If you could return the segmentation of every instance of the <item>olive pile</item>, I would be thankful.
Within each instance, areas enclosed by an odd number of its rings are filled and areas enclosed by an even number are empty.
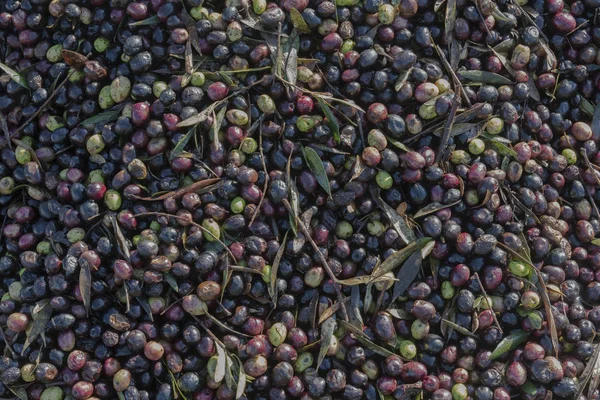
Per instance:
[[[0,0],[0,350],[0,397],[33,400],[110,399],[129,400],[338,399],[531,400],[600,398],[598,387],[600,308],[600,198],[600,0],[279,0]]]

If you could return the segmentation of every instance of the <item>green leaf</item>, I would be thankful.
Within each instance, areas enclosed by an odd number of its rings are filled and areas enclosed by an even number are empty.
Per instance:
[[[246,375],[241,361],[238,357],[237,360],[239,366],[239,370],[238,379],[236,390],[236,394],[235,398],[238,399],[243,396],[244,390],[245,392],[246,382]]]
[[[494,140],[484,140],[485,143],[487,147],[491,148],[497,152],[499,154],[503,156],[510,156],[514,158],[518,157],[517,156],[517,153],[513,149],[498,141]]]
[[[586,99],[582,96],[581,97],[581,103],[580,108],[591,118],[593,117],[594,113],[594,106]]]
[[[446,5],[445,22],[445,30],[444,30],[446,41],[450,43],[450,40],[453,36],[453,32],[454,32],[457,14],[457,0],[448,0]]]
[[[8,389],[17,397],[21,400],[28,400],[29,398],[26,389],[23,387],[12,387],[7,385]]]
[[[4,64],[0,62],[0,69],[2,69],[5,73],[9,75],[10,78],[21,86],[28,90],[29,90],[29,88],[24,77],[23,77],[18,73],[11,68]]]
[[[321,326],[321,340],[319,352],[317,360],[317,365],[316,369],[318,370],[324,359],[331,344],[336,324],[334,317],[332,316],[325,321]]]
[[[170,287],[176,292],[180,291],[179,290],[177,282],[175,278],[172,274],[168,273],[165,273],[164,276],[165,280]]]
[[[169,155],[169,160],[172,160],[182,153],[185,147],[189,141],[195,134],[196,130],[196,126],[195,126],[191,128],[190,128],[186,134],[181,138],[171,152],[170,157]]]
[[[508,352],[513,350],[523,343],[529,338],[530,334],[529,332],[522,330],[514,330],[506,337],[501,341],[490,355],[490,359],[493,360],[500,357]]]
[[[138,21],[131,23],[129,23],[129,26],[141,26],[154,25],[159,23],[160,21],[157,15],[154,15],[150,17],[143,20]]]
[[[341,325],[355,335],[356,339],[365,347],[382,356],[387,357],[396,354],[391,351],[384,348],[372,342],[364,332],[359,328],[353,325],[346,321],[340,320]]]
[[[293,8],[290,11],[290,18],[293,25],[299,32],[307,34],[312,32],[310,28],[305,21],[302,15],[297,9]]]
[[[23,347],[22,354],[26,351],[29,346],[33,343],[36,338],[45,331],[47,324],[51,317],[53,309],[50,305],[49,300],[40,300],[35,306],[32,312],[32,316],[33,322],[30,329],[26,332],[26,339]]]
[[[387,309],[386,312],[387,312],[395,318],[403,320],[415,320],[414,316],[408,312],[403,309]]]
[[[427,257],[433,248],[435,242],[428,242],[420,251],[415,251],[404,263],[397,275],[397,281],[394,285],[392,297],[390,303],[392,303],[404,293],[420,272],[422,264],[424,258]]]
[[[537,389],[533,383],[529,380],[528,380],[520,387],[523,392],[529,395],[533,396],[537,393]]]
[[[364,323],[361,315],[359,306],[361,297],[360,294],[360,290],[359,286],[353,286],[351,290],[351,298],[350,307],[348,308],[349,318],[352,323],[358,326],[362,326]]]
[[[309,168],[314,175],[318,183],[325,191],[331,198],[331,192],[330,183],[322,160],[319,156],[315,150],[309,147],[303,147],[302,149],[305,160]]]
[[[104,112],[91,117],[81,122],[80,125],[96,125],[101,124],[103,125],[114,121],[118,118],[120,113],[124,106],[124,104],[116,107],[109,111]]]
[[[496,85],[510,85],[514,83],[509,79],[501,75],[487,71],[470,70],[468,71],[458,71],[457,74],[461,77],[470,81],[480,83],[484,83]]]
[[[386,136],[387,141],[395,147],[406,152],[408,152],[412,151],[410,148],[400,141],[393,138],[388,135],[389,136]]]
[[[341,140],[340,135],[340,130],[339,123],[337,119],[334,115],[329,106],[324,100],[319,97],[316,97],[320,107],[327,120],[327,124],[333,134],[335,142],[339,144]]]
[[[600,133],[600,101],[596,106],[594,110],[594,112],[591,125],[592,131],[595,135],[596,134]]]

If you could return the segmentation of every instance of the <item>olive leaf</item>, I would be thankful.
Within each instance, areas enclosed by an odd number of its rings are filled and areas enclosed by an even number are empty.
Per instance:
[[[418,239],[412,242],[404,248],[397,251],[383,261],[382,263],[375,267],[372,273],[375,276],[381,275],[391,271],[398,267],[408,259],[414,252],[423,248],[424,246],[433,241],[433,239],[429,237]]]
[[[7,388],[17,397],[21,400],[28,400],[29,398],[26,390],[24,387],[12,386],[6,385]]]
[[[581,102],[580,106],[581,110],[585,112],[590,118],[593,118],[594,114],[594,106],[586,99],[582,96],[581,97]]]
[[[277,275],[280,263],[286,248],[287,237],[290,230],[286,231],[286,232],[278,250],[276,254],[271,267],[269,291],[272,299],[273,299],[273,304],[277,304]]]
[[[339,301],[335,301],[333,305],[324,310],[319,317],[319,319],[316,325],[320,325],[335,314],[341,307],[341,303]],[[350,301],[350,299],[346,298],[344,300],[346,303]]]
[[[461,77],[468,80],[473,82],[490,84],[497,85],[510,85],[514,83],[509,79],[501,75],[487,71],[469,70],[467,71],[458,71],[457,74]]]
[[[237,399],[243,396],[244,390],[245,392],[246,382],[246,376],[243,365],[240,359],[236,358],[238,365],[239,370],[238,375],[238,380],[236,390],[236,394],[235,398]]]
[[[115,213],[108,213],[108,217],[112,225],[117,245],[117,249],[119,253],[127,262],[131,262],[130,256],[129,245],[125,237],[122,232],[120,227],[117,221]]]
[[[46,330],[46,326],[50,319],[53,311],[51,306],[49,300],[40,300],[34,307],[32,313],[32,317],[33,321],[31,326],[26,334],[26,338],[21,354],[22,355],[36,338]]]
[[[21,86],[28,90],[29,90],[29,88],[24,77],[22,76],[14,70],[6,65],[0,62],[0,69],[4,71],[11,79]]]
[[[503,156],[510,156],[516,159],[517,155],[516,151],[497,140],[484,140],[485,143],[487,147],[492,149],[494,150],[499,154]]]
[[[450,42],[450,38],[453,37],[453,32],[454,32],[457,14],[457,0],[447,0],[446,10],[445,15],[445,24],[444,35],[447,42]]]
[[[80,266],[79,282],[79,286],[80,292],[85,309],[88,316],[90,311],[91,293],[91,272],[89,263],[85,262]]]
[[[408,152],[412,151],[412,149],[411,149],[403,143],[398,140],[393,138],[388,135],[386,135],[386,137],[387,141],[395,147],[403,151]]]
[[[459,203],[460,203],[461,200],[456,201],[448,204],[443,204],[436,202],[431,203],[421,209],[414,214],[413,217],[415,219],[419,218],[423,216],[431,214],[443,209],[451,207]]]
[[[218,343],[216,347],[217,355],[217,363],[215,368],[214,377],[215,382],[221,382],[225,378],[225,374],[226,364],[227,363],[225,350]]]
[[[307,165],[315,177],[318,183],[325,191],[331,198],[331,189],[329,180],[322,160],[319,156],[315,150],[309,147],[302,147],[302,152]]]
[[[351,294],[349,312],[349,319],[354,325],[361,326],[364,324],[360,311],[360,286],[353,286],[351,290]]]
[[[293,85],[295,85],[297,81],[298,65],[299,38],[298,31],[294,29],[292,32],[290,39],[286,40],[282,56],[284,61],[284,69],[287,80]]]
[[[396,92],[400,91],[403,86],[407,81],[413,68],[414,67],[410,67],[409,69],[400,72],[396,81],[394,88]]]
[[[431,241],[419,250],[414,251],[412,255],[406,260],[397,275],[398,281],[394,284],[391,302],[392,303],[405,292],[405,291],[414,280],[420,272],[423,260],[427,257],[435,245],[435,241]]]
[[[150,317],[151,321],[153,321],[153,315],[147,299],[146,298],[142,296],[137,296],[139,297],[135,297],[137,301],[146,314]]]
[[[340,280],[339,279],[338,283],[345,286],[351,286],[363,284],[380,282],[389,281],[395,281],[395,279],[386,275],[372,276],[374,275],[361,275],[363,276],[358,276],[351,278]]]
[[[533,396],[537,393],[537,389],[533,383],[529,380],[527,380],[520,388],[523,392],[531,396]]]
[[[299,204],[299,194],[295,182],[291,177],[290,172],[290,167],[291,159],[289,159],[286,168],[286,183],[289,189],[288,193],[290,206],[291,210],[289,217],[291,227],[293,232],[296,237],[298,233]]]
[[[500,357],[508,352],[513,350],[523,343],[529,338],[530,334],[529,332],[522,330],[514,330],[500,342],[491,354],[489,358],[493,360]]]
[[[330,107],[321,97],[317,96],[316,98],[322,111],[326,118],[327,127],[328,126],[332,132],[335,141],[338,145],[341,141],[340,132],[340,128],[339,123],[337,119],[334,115]]]
[[[390,206],[381,198],[379,193],[379,189],[373,186],[370,187],[372,196],[379,206],[383,211],[386,217],[390,222],[398,233],[402,241],[407,245],[417,239],[412,230],[408,225],[406,221]]]
[[[403,320],[415,320],[414,316],[408,312],[402,309],[387,309],[386,312],[387,312],[395,318]]]
[[[442,321],[450,327],[452,328],[463,335],[471,337],[477,340],[478,339],[477,335],[474,334],[470,331],[462,326],[459,325],[447,319],[442,319]]]
[[[305,21],[302,15],[297,9],[293,8],[290,11],[290,18],[293,25],[299,32],[304,33],[306,34],[311,33],[311,29]]]
[[[164,278],[168,285],[176,292],[180,291],[179,290],[177,282],[175,278],[172,274],[168,273],[164,273]]]
[[[137,26],[141,26],[154,25],[159,23],[160,21],[157,15],[154,15],[150,17],[143,20],[138,21],[130,23],[129,24],[130,27]]]
[[[192,137],[195,136],[197,126],[193,126],[193,127],[189,129],[187,133],[178,141],[176,145],[171,152],[169,159],[171,161],[184,151],[184,149],[187,144]]]
[[[94,125],[94,126],[99,124],[104,125],[111,122],[117,120],[125,104],[121,104],[121,105],[114,107],[108,111],[103,112],[86,119],[79,124],[83,126],[88,125]]]
[[[340,322],[344,328],[354,334],[357,340],[365,347],[382,356],[387,357],[397,354],[380,346],[372,342],[366,334],[362,330],[362,329],[355,326],[346,321],[340,320]]]
[[[466,133],[472,130],[476,130],[478,125],[479,124],[473,123],[459,123],[457,124],[453,124],[452,128],[450,131],[450,137],[458,136],[459,135]],[[442,135],[443,133],[443,128],[444,127],[436,129],[433,133],[438,137]]]
[[[591,126],[592,132],[596,135],[600,133],[600,101],[596,106],[594,110]]]
[[[321,326],[321,340],[320,347],[317,360],[317,365],[316,369],[318,370],[324,359],[331,344],[336,324],[336,319],[332,316],[325,321]]]

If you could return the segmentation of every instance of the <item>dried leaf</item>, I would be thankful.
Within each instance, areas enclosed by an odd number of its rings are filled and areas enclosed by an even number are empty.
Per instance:
[[[332,316],[325,321],[321,326],[321,340],[320,347],[317,360],[317,365],[316,369],[318,370],[324,359],[331,344],[336,323],[334,317]]]
[[[435,158],[435,162],[438,163],[442,158],[446,159],[445,156],[448,151],[448,144],[455,119],[456,113],[459,107],[460,101],[458,96],[453,96],[451,108],[444,126],[443,131],[440,142],[438,151]],[[459,89],[462,94],[463,90],[459,88]]]
[[[157,25],[160,21],[157,15],[154,15],[150,17],[143,20],[138,21],[130,23],[129,24],[130,27],[137,26]]]
[[[222,185],[220,178],[211,178],[198,181],[179,190],[171,192],[166,193],[156,197],[143,197],[133,196],[134,199],[144,201],[161,201],[167,199],[174,198],[178,198],[184,195],[184,194],[193,192],[200,193],[205,193],[208,191],[215,190]]]
[[[489,359],[493,360],[500,357],[504,354],[508,352],[513,350],[522,343],[523,343],[529,338],[530,334],[529,332],[522,330],[514,330],[500,342],[491,354]]]
[[[473,82],[490,84],[495,85],[512,85],[514,82],[507,78],[501,75],[487,71],[471,70],[466,71],[458,71],[456,74],[463,78]]]
[[[320,325],[328,319],[333,316],[334,316],[341,307],[341,303],[337,301],[333,304],[333,305],[324,310],[321,314],[317,323],[319,325]],[[347,298],[343,301],[348,302],[350,299]]]
[[[51,306],[49,300],[40,300],[35,306],[32,312],[32,317],[33,321],[31,326],[26,334],[26,338],[21,354],[23,354],[27,349],[37,338],[41,334],[46,330],[46,326],[50,319],[53,311]]]
[[[344,279],[337,282],[340,284],[346,286],[351,286],[363,284],[380,282],[387,281],[394,281],[395,279],[385,275],[376,276],[370,275],[364,275],[360,276],[357,276],[353,278]]]
[[[307,34],[312,32],[310,28],[305,21],[302,15],[297,9],[293,8],[290,11],[290,18],[293,25],[299,32]]]
[[[420,217],[431,214],[443,209],[451,207],[459,203],[462,200],[458,200],[449,204],[443,204],[435,202],[429,204],[421,209],[416,213],[413,216],[414,219],[420,218]]]
[[[460,135],[468,132],[472,130],[476,130],[478,125],[479,124],[473,123],[456,123],[458,124],[453,124],[452,128],[450,131],[450,137],[452,137]],[[436,129],[433,133],[438,137],[442,135],[443,133],[443,128],[444,127]]]
[[[75,69],[81,69],[84,67],[85,63],[89,61],[87,57],[81,54],[74,51],[63,49],[61,53],[64,60],[69,66]]]
[[[129,246],[126,239],[121,230],[114,213],[107,214],[108,215],[112,225],[115,237],[117,244],[117,249],[120,255],[128,262],[130,262],[130,255]]]
[[[185,147],[189,141],[194,135],[195,137],[196,130],[196,126],[193,126],[193,127],[189,129],[187,133],[181,138],[171,152],[170,157],[169,155],[169,160],[172,160],[182,153]]]
[[[282,241],[274,259],[271,268],[270,281],[269,290],[274,306],[277,302],[277,274],[280,263],[286,248],[287,236],[289,232],[288,230],[284,236],[283,241]]]
[[[91,298],[91,272],[89,263],[83,263],[80,268],[79,281],[79,286],[80,292],[84,306],[88,315],[89,315]]]
[[[226,360],[226,355],[225,351],[220,345],[216,345],[217,355],[217,363],[215,368],[214,377],[215,382],[221,382],[225,378]]]
[[[331,191],[329,179],[327,176],[323,162],[315,150],[309,147],[303,147],[302,149],[305,160],[309,168],[315,177],[319,185],[324,189],[327,194],[331,197]]]
[[[335,148],[327,147],[329,146],[319,144],[309,143],[308,146],[321,151],[335,154],[344,155],[350,155],[350,153],[339,150]]]
[[[453,36],[454,32],[456,19],[457,15],[457,0],[447,0],[447,3],[445,15],[445,37],[447,42],[449,42]]]
[[[342,326],[355,335],[356,339],[361,343],[367,348],[380,355],[386,357],[396,354],[391,351],[384,348],[372,342],[364,332],[359,328],[345,321],[341,320],[340,322]]]
[[[555,356],[558,357],[559,349],[559,342],[557,330],[551,303],[548,294],[548,290],[539,270],[532,266],[532,270],[534,270],[537,275],[537,283],[538,291],[543,302],[549,331],[550,331],[551,340],[553,347]]]
[[[290,171],[290,167],[291,159],[289,159],[286,168],[286,182],[289,189],[288,193],[291,212],[289,216],[290,224],[293,232],[296,237],[298,232],[299,204],[299,194],[294,180],[291,179]]]
[[[196,51],[200,55],[202,55],[202,51],[199,44],[199,40],[197,30],[195,26],[196,22],[187,11],[185,7],[182,7],[181,13],[182,19],[189,33],[189,40]]]
[[[245,390],[246,384],[246,376],[243,365],[240,359],[239,358],[237,359],[239,367],[238,379],[235,398],[237,399],[243,396]]]
[[[423,248],[424,246],[433,241],[433,239],[429,237],[425,238],[418,239],[412,242],[404,248],[396,252],[390,256],[380,264],[375,267],[372,274],[376,276],[384,274],[393,270],[399,266],[407,260],[414,252]]]
[[[379,190],[371,186],[371,192],[374,199],[385,214],[386,217],[394,227],[400,236],[400,239],[407,245],[416,240],[416,236],[414,234],[412,230],[408,225],[406,221],[390,206],[379,196]]]
[[[328,126],[332,132],[335,142],[339,144],[341,140],[339,123],[337,119],[334,115],[329,106],[322,98],[317,96],[316,98],[322,111],[326,118],[326,122]]]
[[[442,319],[446,324],[455,330],[463,335],[471,337],[475,339],[478,339],[477,335],[474,334],[467,329],[451,321],[446,319]]]
[[[391,303],[393,303],[397,298],[401,296],[418,275],[420,271],[423,260],[433,248],[435,242],[431,241],[424,246],[420,251],[415,251],[404,263],[397,275],[398,280],[394,285]]]
[[[293,31],[291,37],[292,41],[288,40],[287,39],[282,56],[284,61],[284,68],[286,79],[293,85],[295,85],[297,81],[298,63],[299,37],[297,31]]]
[[[24,88],[29,90],[29,88],[26,82],[26,79],[23,77],[18,73],[11,68],[4,64],[0,62],[0,69],[4,71],[11,79]]]
[[[350,321],[354,324],[361,327],[364,323],[360,311],[360,290],[359,286],[353,286],[351,290],[351,298],[349,311],[349,315]]]
[[[386,312],[387,312],[395,318],[403,320],[414,320],[415,318],[408,312],[402,309],[387,309]]]

